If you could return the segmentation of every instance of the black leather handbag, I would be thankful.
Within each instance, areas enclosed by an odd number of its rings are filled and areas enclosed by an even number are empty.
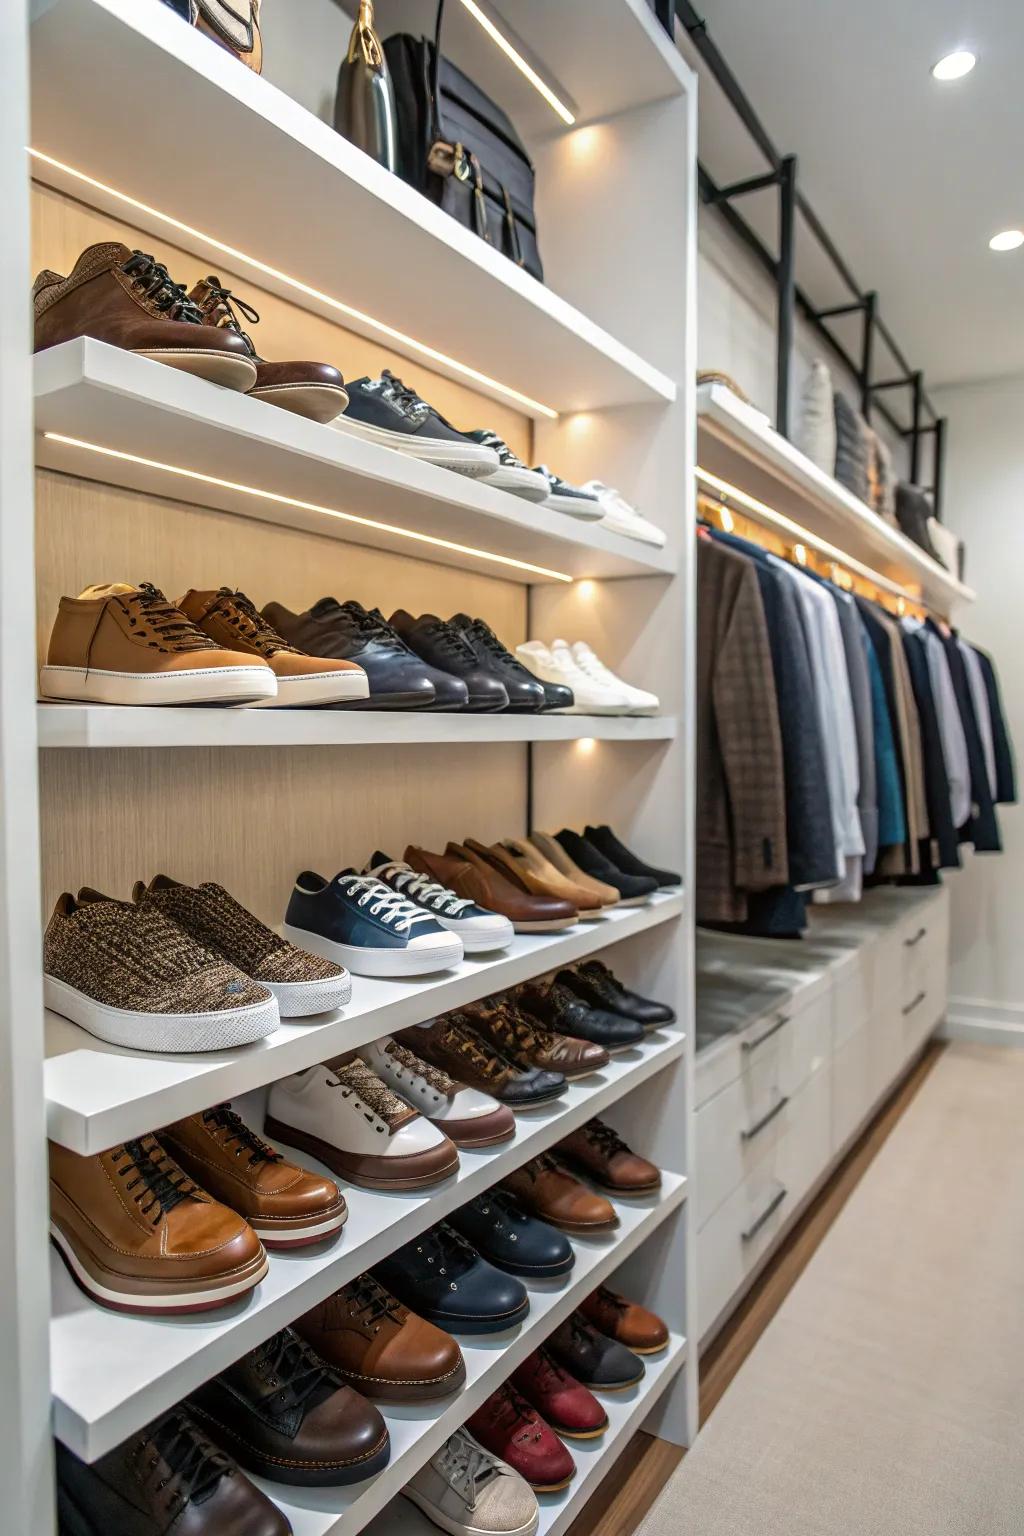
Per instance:
[[[543,280],[534,209],[535,171],[526,150],[508,116],[462,72],[441,54],[441,39],[445,0],[439,0],[434,41],[401,33],[389,37],[383,45],[394,85],[397,111],[399,174],[464,225],[539,279]]]

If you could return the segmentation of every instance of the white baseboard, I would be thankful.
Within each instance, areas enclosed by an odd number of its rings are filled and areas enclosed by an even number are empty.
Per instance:
[[[1024,1005],[1008,1005],[982,1000],[950,997],[944,1025],[941,1032],[945,1038],[974,1041],[983,1044],[1024,1046]]]

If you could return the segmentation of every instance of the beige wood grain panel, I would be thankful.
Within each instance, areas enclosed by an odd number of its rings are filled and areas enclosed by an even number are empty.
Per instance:
[[[385,367],[391,367],[464,431],[487,426],[500,433],[521,456],[532,463],[532,427],[528,418],[432,371],[417,360],[406,359],[384,345],[370,341],[259,288],[250,277],[224,268],[216,275],[255,307],[261,318],[252,335],[262,355],[271,359],[306,358],[332,362],[348,379],[377,374]],[[210,270],[203,259],[168,241],[155,242],[154,237],[37,182],[33,185],[33,270],[48,268],[67,274],[84,248],[99,241],[120,240],[130,247],[145,249],[166,265],[173,279],[190,287]],[[344,289],[344,260],[339,265],[337,298],[358,307],[362,296]]]

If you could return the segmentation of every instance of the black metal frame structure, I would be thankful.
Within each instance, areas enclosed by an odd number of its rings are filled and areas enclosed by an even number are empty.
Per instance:
[[[875,413],[910,444],[910,481],[920,484],[924,439],[933,437],[931,493],[936,516],[941,518],[947,419],[937,415],[927,393],[922,372],[912,368],[881,316],[877,291],[863,290],[798,185],[798,160],[794,154],[780,155],[737,80],[709,34],[706,22],[688,0],[653,0],[656,16],[673,37],[676,17],[770,168],[762,175],[720,187],[702,163],[698,164],[700,194],[705,203],[718,209],[726,222],[775,280],[777,296],[776,427],[784,435],[790,437],[790,379],[795,317],[798,310],[859,384],[861,412],[869,422]],[[828,258],[851,297],[847,302],[821,310],[795,280],[796,221],[798,214]],[[744,195],[777,187],[779,200],[779,254],[776,258],[734,205]],[[826,322],[853,314],[862,315],[860,355],[855,358]],[[910,424],[905,426],[880,397],[899,388],[910,392]],[[890,378],[875,379],[876,342],[881,339],[901,372]]]

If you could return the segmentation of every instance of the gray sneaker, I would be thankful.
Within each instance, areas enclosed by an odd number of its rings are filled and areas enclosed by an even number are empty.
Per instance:
[[[467,1431],[460,1428],[402,1490],[404,1496],[419,1507],[435,1525],[452,1536],[533,1536],[538,1528],[540,1511],[535,1493],[518,1473],[483,1449]]]

